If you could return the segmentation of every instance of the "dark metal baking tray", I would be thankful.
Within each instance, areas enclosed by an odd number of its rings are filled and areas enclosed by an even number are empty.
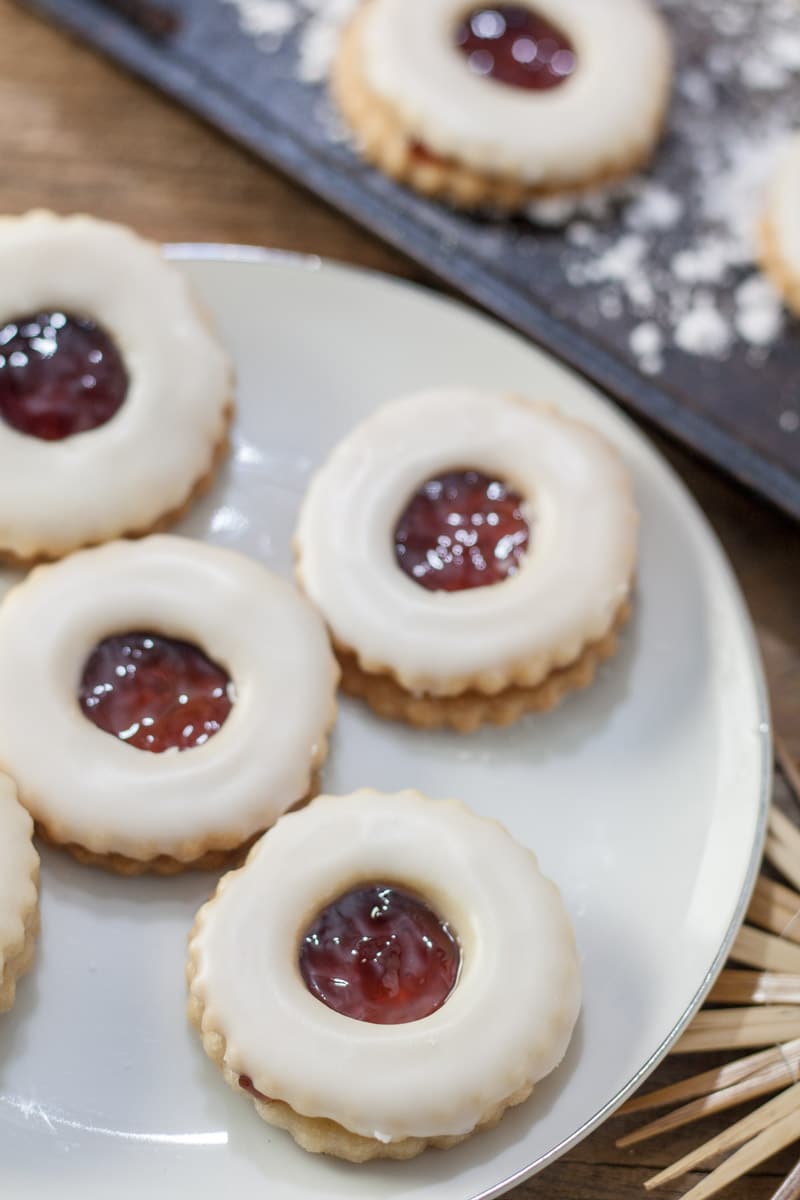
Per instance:
[[[695,4],[661,0],[675,36],[680,72],[668,130],[647,184],[679,197],[681,214],[644,223],[644,231],[631,224],[631,198],[616,200],[564,230],[527,220],[467,216],[417,196],[360,163],[345,139],[335,136],[334,117],[323,85],[302,81],[297,73],[299,25],[269,44],[242,31],[236,0],[170,0],[169,6],[89,0],[24,0],[25,6],[47,16],[174,97],[362,223],[428,269],[559,356],[617,398],[800,519],[800,324],[790,321],[767,349],[734,335],[721,357],[692,353],[668,343],[647,376],[630,340],[635,329],[672,320],[665,305],[673,302],[675,256],[687,245],[698,249],[709,205],[701,192],[713,182],[716,129],[727,131],[721,158],[747,154],[747,144],[730,144],[731,131],[746,127],[756,136],[761,120],[769,137],[800,121],[800,61],[793,65],[790,33],[775,58],[765,39],[777,37],[781,0],[700,0]],[[710,295],[726,330],[735,331],[738,286],[753,275],[752,263],[732,264],[711,287],[705,282],[700,277],[687,284],[685,296]],[[650,300],[630,294],[624,261],[614,263],[614,248],[630,237],[646,243]],[[176,17],[174,28],[147,28],[147,14],[165,7]],[[743,75],[742,54],[759,60]],[[606,263],[594,279],[592,262]]]

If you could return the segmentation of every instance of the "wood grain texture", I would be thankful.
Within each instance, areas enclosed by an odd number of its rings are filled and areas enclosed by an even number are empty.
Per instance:
[[[0,212],[17,212],[43,205],[59,211],[83,210],[132,224],[143,233],[161,240],[259,243],[321,254],[419,279],[419,270],[301,190],[246,155],[192,117],[5,0],[0,2]],[[656,438],[715,526],[733,563],[759,631],[771,688],[776,721],[794,754],[800,757],[800,606],[796,600],[800,569],[800,529],[762,503],[662,439]],[[613,1141],[642,1120],[640,1115],[613,1120],[554,1167],[511,1193],[516,1200],[641,1200],[644,1180],[726,1126],[730,1118],[712,1119],[636,1149],[617,1150]],[[797,1159],[791,1147],[734,1187],[735,1200],[768,1200]],[[726,1056],[697,1055],[664,1063],[647,1087],[662,1086],[725,1060]],[[696,1173],[658,1193],[667,1200],[675,1200],[703,1176]]]

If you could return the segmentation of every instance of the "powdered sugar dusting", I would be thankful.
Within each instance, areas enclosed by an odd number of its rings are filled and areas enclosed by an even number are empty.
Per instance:
[[[296,44],[295,76],[301,82],[315,84],[324,82],[329,73],[342,25],[355,10],[358,0],[222,0],[237,9],[241,31],[258,42],[260,50],[268,53],[280,50],[289,33],[297,35]]]
[[[630,348],[638,359],[642,370],[647,374],[658,374],[663,367],[663,350],[664,338],[660,328],[654,321],[645,321],[634,327],[629,338]]]
[[[357,7],[358,0],[302,0],[302,6],[307,13],[299,41],[298,78],[307,83],[323,82],[328,76],[335,54],[341,28]]]
[[[674,327],[674,339],[677,346],[688,353],[720,358],[724,358],[729,351],[732,338],[730,324],[721,314],[715,303],[713,293],[706,291],[699,291],[692,297],[690,305],[680,316]]]
[[[629,181],[612,200],[618,218],[613,225],[596,222],[589,227],[579,197],[565,216],[564,270],[571,285],[586,289],[604,283],[596,304],[602,316],[637,321],[628,345],[642,371],[652,374],[664,368],[666,349],[717,360],[727,359],[739,343],[759,352],[756,361],[764,361],[786,325],[780,299],[768,282],[753,272],[757,253],[757,232],[766,186],[779,152],[792,127],[800,124],[800,5],[794,0],[698,0],[689,7],[682,0],[661,0],[667,16],[680,9],[680,19],[715,31],[705,56],[681,67],[676,83],[669,135],[690,148],[691,178],[670,186],[665,150],[656,166],[665,178]],[[746,105],[730,105],[730,87],[746,90]],[[651,330],[661,332],[662,348],[655,354]],[[530,218],[538,223],[541,216],[535,207]]]
[[[679,195],[654,182],[637,181],[638,185],[633,192],[633,198],[627,210],[627,223],[632,229],[655,230],[666,230],[674,227],[681,218],[684,208],[683,201]]]
[[[472,223],[432,204],[417,214],[457,251],[462,240],[484,261],[513,238],[520,255],[538,256],[543,236],[559,238],[558,266],[564,279],[583,294],[580,312],[596,311],[595,325],[617,323],[624,328],[622,345],[643,372],[655,376],[668,367],[671,353],[722,361],[743,348],[751,365],[761,363],[771,352],[786,323],[780,299],[755,268],[757,226],[765,188],[780,146],[793,126],[800,126],[800,0],[657,0],[668,21],[680,22],[682,47],[668,132],[650,175],[634,178],[614,188],[555,198],[534,205],[512,234],[506,222]],[[237,11],[240,29],[266,54],[285,49],[294,81],[320,87],[314,118],[329,142],[341,141],[344,132],[324,90],[342,27],[359,0],[221,0]]]
[[[284,35],[295,26],[297,17],[296,9],[291,0],[222,0],[225,3],[234,5],[238,11],[241,31],[255,39],[266,38],[274,39],[272,45],[279,44]]]
[[[735,321],[735,329],[739,336],[750,345],[767,347],[774,343],[782,331],[784,324],[783,308],[781,299],[769,280],[759,275],[753,275],[740,284],[735,293],[736,310]]]

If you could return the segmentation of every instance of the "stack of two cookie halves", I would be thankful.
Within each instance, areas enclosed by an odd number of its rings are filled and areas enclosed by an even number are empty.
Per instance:
[[[0,219],[0,559],[23,565],[59,557],[85,545],[151,532],[176,519],[210,483],[225,453],[233,408],[233,374],[230,361],[211,326],[209,317],[181,274],[164,259],[159,248],[124,227],[87,216],[60,217],[45,211]]]
[[[342,666],[344,690],[363,698],[381,715],[424,727],[448,726],[469,733],[485,722],[509,725],[525,712],[551,709],[571,690],[589,685],[600,662],[615,651],[617,634],[630,612],[638,523],[630,479],[618,454],[599,433],[544,404],[509,395],[454,389],[417,394],[384,406],[341,442],[312,482],[301,512],[296,541],[297,573],[302,587],[325,617]]]
[[[466,4],[459,0],[365,0],[342,36],[333,74],[333,92],[364,156],[387,174],[422,193],[467,208],[520,209],[539,197],[585,189],[616,181],[642,167],[652,157],[667,111],[672,75],[672,50],[667,27],[649,0],[523,0],[509,4]]]

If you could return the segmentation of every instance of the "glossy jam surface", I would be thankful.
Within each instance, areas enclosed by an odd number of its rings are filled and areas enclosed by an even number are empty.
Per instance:
[[[565,82],[575,70],[577,61],[574,47],[564,33],[527,6],[518,4],[474,8],[457,27],[456,44],[467,58],[470,67],[475,73],[517,88],[540,91],[554,88]]]
[[[424,483],[399,518],[394,534],[396,559],[402,570],[419,585],[431,591],[456,591],[499,583],[516,572],[528,546],[530,535],[529,525],[522,512],[523,499],[502,482],[474,470],[443,474]]]
[[[160,753],[170,749],[186,750],[204,744],[220,730],[232,707],[228,674],[191,643],[147,633],[134,632],[106,638],[94,649],[85,665],[79,689],[79,701],[84,714],[99,728],[141,750]]]
[[[120,353],[107,333],[92,321],[60,312],[46,312],[16,318],[0,328],[0,417],[17,431],[42,440],[55,441],[94,429],[108,422],[123,404],[128,390],[128,376]]]
[[[447,925],[420,900],[404,890],[391,886],[376,884],[351,889],[320,912],[306,932],[301,945],[299,963],[303,979],[310,992],[329,1007],[353,1019],[376,1024],[403,1024],[426,1017],[442,1006],[457,980],[460,958],[458,943]]]

